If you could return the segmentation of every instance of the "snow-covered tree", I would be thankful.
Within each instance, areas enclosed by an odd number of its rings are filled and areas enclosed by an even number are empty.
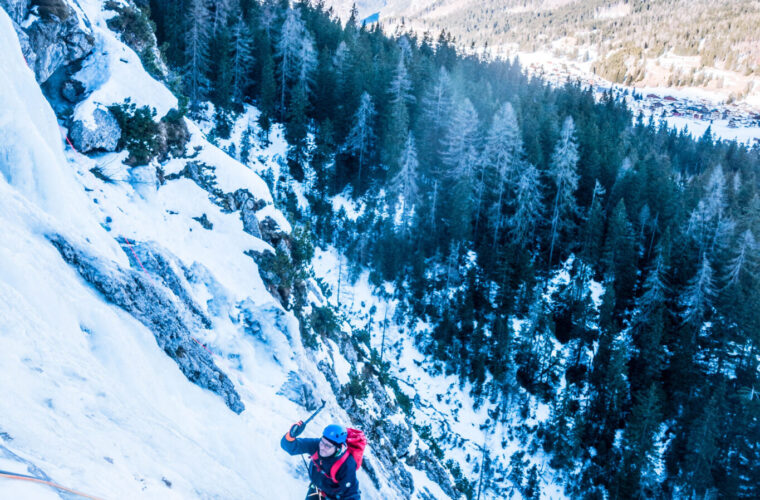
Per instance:
[[[404,58],[402,53],[395,68],[393,76],[391,80],[388,92],[390,96],[390,101],[391,105],[413,102],[414,98],[411,92],[412,86]]]
[[[314,71],[317,66],[317,55],[312,37],[305,31],[303,36],[298,54],[298,60],[299,64],[298,69],[298,85],[303,85],[308,94],[312,80],[312,76]]]
[[[726,281],[727,286],[736,284],[741,276],[742,272],[752,272],[756,271],[758,263],[758,246],[755,238],[751,230],[747,229],[741,234],[733,256],[729,263]]]
[[[395,174],[399,165],[400,156],[405,144],[409,127],[409,113],[408,104],[414,100],[411,90],[412,86],[407,70],[403,54],[401,53],[388,89],[389,102],[385,118],[382,151],[382,165]]]
[[[345,41],[342,40],[339,44],[332,58],[332,62],[336,77],[336,80],[340,88],[344,87],[346,74],[349,67],[349,58],[350,52]]]
[[[267,38],[273,41],[272,30],[277,18],[277,8],[274,0],[263,0],[261,4],[260,23]]]
[[[362,170],[375,137],[373,124],[376,112],[371,96],[366,91],[361,95],[359,107],[354,116],[353,124],[344,144],[343,149],[357,158],[358,162],[357,182],[361,181]]]
[[[412,133],[410,131],[400,160],[400,170],[392,180],[390,186],[391,192],[401,197],[401,206],[400,210],[402,223],[403,228],[407,229],[409,216],[413,211],[417,200],[418,192],[418,162],[415,141]]]
[[[637,302],[640,317],[644,322],[654,310],[664,306],[666,294],[668,290],[667,277],[667,270],[664,257],[661,250],[657,254],[654,264],[647,274],[642,287],[642,293]]]
[[[457,106],[449,123],[443,139],[443,147],[442,158],[444,169],[444,176],[453,179],[471,179],[478,156],[476,149],[478,138],[478,115],[469,99],[465,98]]]
[[[213,20],[212,25],[214,35],[221,29],[225,27],[231,8],[231,0],[215,0],[212,2],[213,8]]]
[[[697,245],[700,253],[705,252],[711,253],[725,247],[734,228],[734,222],[727,214],[726,184],[722,167],[718,164],[712,172],[708,180],[703,198],[698,202],[697,206],[691,213],[688,224],[687,233]]]
[[[210,17],[206,0],[191,0],[187,16],[187,28],[185,34],[185,56],[187,62],[184,71],[184,79],[185,87],[192,111],[197,111],[200,104],[206,97],[209,89],[209,80],[207,74],[209,66],[208,44],[210,33]]]
[[[507,220],[510,235],[516,245],[523,246],[535,239],[536,230],[543,215],[543,208],[540,175],[536,167],[526,162],[520,170],[514,190],[513,207],[513,211]]]
[[[688,284],[681,297],[682,315],[684,323],[698,322],[702,320],[705,314],[712,305],[712,301],[717,292],[712,265],[705,254],[703,254],[696,274]]]
[[[250,76],[251,68],[254,62],[252,40],[252,36],[244,20],[241,17],[235,25],[232,34],[232,47],[233,51],[232,58],[232,74],[233,100],[238,103],[241,103],[251,80]]]
[[[431,87],[426,91],[421,100],[421,110],[422,122],[426,127],[430,127],[436,130],[443,124],[445,118],[449,115],[452,105],[452,99],[451,79],[445,68],[441,66],[436,79]]]
[[[471,221],[474,208],[475,192],[478,188],[476,181],[477,168],[479,157],[477,148],[479,140],[478,133],[478,116],[472,104],[468,99],[464,99],[459,105],[448,125],[443,142],[443,150],[441,156],[442,169],[440,173],[442,184],[441,195],[445,197],[445,201],[442,205],[445,209],[450,229],[450,237],[457,239],[467,238],[471,232]]]
[[[435,232],[437,225],[437,208],[439,197],[439,183],[436,179],[433,182],[432,192],[430,195],[430,204],[429,217],[428,221],[430,225],[432,231]]]
[[[316,66],[316,56],[312,39],[297,9],[288,9],[276,47],[275,55],[279,60],[280,100],[280,110],[286,110],[285,102],[287,93],[293,82],[306,86],[303,90],[308,90],[308,83],[311,77],[311,73]]]
[[[578,211],[574,195],[578,185],[579,177],[577,171],[577,164],[579,157],[578,149],[573,135],[575,129],[572,117],[568,116],[563,125],[559,141],[553,152],[549,174],[555,185],[556,191],[553,203],[551,219],[550,248],[550,263],[552,259],[555,248],[561,233],[573,225],[572,219]]]
[[[500,231],[504,224],[503,207],[507,190],[513,183],[513,177],[522,154],[522,141],[515,114],[511,103],[505,102],[494,116],[492,125],[487,135],[484,154],[484,163],[481,178],[476,194],[476,228],[478,223],[484,187],[487,179],[494,191],[494,196],[490,210],[494,245],[498,240]]]
[[[416,126],[417,136],[419,140],[419,152],[426,175],[430,175],[430,171],[438,162],[443,138],[447,122],[452,112],[453,100],[450,76],[445,68],[441,67],[434,82],[424,93],[420,101],[420,109]]]

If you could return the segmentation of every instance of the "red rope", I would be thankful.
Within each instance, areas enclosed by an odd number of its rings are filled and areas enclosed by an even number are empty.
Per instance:
[[[122,237],[126,243],[132,253],[132,254],[146,275],[150,278],[150,275],[139,258],[135,251],[130,242],[126,237]],[[201,343],[194,337],[190,334],[190,338],[196,343],[205,349],[209,354],[214,355],[205,345]]]
[[[65,140],[74,152],[80,154],[74,146],[73,144],[66,133],[64,133],[64,129],[59,124],[59,129],[61,130],[63,137],[64,135]]]
[[[72,149],[73,150],[78,153],[78,152],[66,134],[65,137],[65,138],[67,142]]]
[[[17,474],[5,471],[0,471],[0,477],[17,480],[26,481],[42,484],[86,498],[93,500],[102,500],[93,496],[73,490],[47,480],[40,479],[35,477]]]

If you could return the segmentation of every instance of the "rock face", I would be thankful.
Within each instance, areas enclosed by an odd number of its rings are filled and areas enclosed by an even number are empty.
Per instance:
[[[312,412],[319,408],[319,403],[314,396],[314,390],[312,386],[308,384],[294,371],[289,371],[287,380],[279,390],[277,394],[285,397],[291,401],[304,407],[307,411]]]
[[[409,456],[406,461],[408,465],[419,470],[423,470],[429,479],[439,484],[444,492],[452,498],[459,498],[459,494],[451,483],[448,472],[444,469],[431,451],[419,449],[415,453]]]
[[[38,82],[43,83],[61,66],[82,58],[89,54],[95,45],[89,20],[80,18],[76,11],[69,6],[65,0],[37,0],[33,3],[36,8],[37,18],[26,27],[21,28],[30,13],[30,0],[0,0],[0,5],[9,13],[19,37],[22,50],[29,66],[34,70]]]
[[[121,129],[116,119],[111,112],[106,109],[98,108],[93,111],[92,122],[88,123],[83,120],[77,120],[73,121],[70,131],[70,137],[76,149],[80,152],[85,153],[98,150],[103,151],[116,151],[121,135]]]
[[[155,267],[159,279],[167,285],[162,286],[138,271],[118,269],[112,264],[97,259],[74,247],[60,235],[52,235],[47,238],[57,249],[64,260],[69,264],[108,301],[120,307],[133,316],[152,331],[159,347],[176,362],[181,371],[190,381],[219,395],[233,412],[240,414],[245,408],[229,377],[215,364],[211,354],[189,335],[194,322],[204,324],[204,317],[198,318],[188,306],[186,297],[177,297],[175,290],[181,283],[181,279],[172,270],[167,260],[156,257],[147,261],[149,267]],[[145,250],[138,244],[138,251]]]
[[[256,216],[256,208],[257,206],[253,197],[249,197],[242,205],[240,210],[240,214],[243,225],[244,231],[258,238],[262,239],[262,235],[257,217]]]
[[[4,8],[13,22],[17,24],[21,23],[26,15],[28,8],[29,0],[0,0],[0,7]]]

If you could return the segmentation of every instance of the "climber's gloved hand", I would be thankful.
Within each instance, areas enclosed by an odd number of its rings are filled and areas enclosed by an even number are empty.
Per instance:
[[[305,425],[302,420],[292,425],[287,434],[286,437],[290,442],[294,440],[305,430]]]

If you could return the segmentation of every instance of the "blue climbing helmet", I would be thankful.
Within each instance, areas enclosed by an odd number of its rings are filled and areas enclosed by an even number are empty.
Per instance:
[[[340,425],[336,424],[331,424],[326,427],[323,432],[323,437],[329,441],[337,446],[345,445],[347,437],[347,432],[346,428]]]

